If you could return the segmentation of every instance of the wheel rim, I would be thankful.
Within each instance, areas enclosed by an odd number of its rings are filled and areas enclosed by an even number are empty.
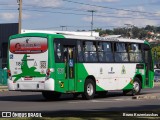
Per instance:
[[[140,88],[140,86],[138,82],[135,82],[133,83],[134,89],[137,93],[138,92]]]
[[[90,97],[93,93],[93,86],[90,82],[87,86],[87,93]]]

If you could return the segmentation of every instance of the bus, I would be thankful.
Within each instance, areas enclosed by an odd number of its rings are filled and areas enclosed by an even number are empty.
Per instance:
[[[43,97],[48,100],[52,100],[59,99],[62,94],[71,94],[75,97],[82,94],[82,98],[88,100],[93,99],[97,95],[101,97],[105,97],[108,91],[115,90],[122,90],[124,95],[130,92],[133,95],[140,94],[141,89],[148,88],[153,88],[154,84],[154,75],[153,62],[151,53],[151,49],[149,43],[143,40],[122,38],[118,37],[104,37],[82,36],[61,34],[39,33],[26,33],[22,34],[18,34],[14,35],[9,38],[8,57],[8,87],[10,91],[31,91],[42,92]]]

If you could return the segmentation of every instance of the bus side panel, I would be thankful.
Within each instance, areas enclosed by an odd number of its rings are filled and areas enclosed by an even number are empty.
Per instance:
[[[92,63],[85,63],[84,65],[86,70],[88,74],[94,76],[96,81],[96,90],[99,91],[116,90],[131,89],[133,88],[133,84],[130,82],[132,81],[136,71],[136,64],[134,63],[114,63],[116,64],[102,63],[98,64]]]
[[[76,72],[77,70],[76,74],[77,72],[77,77],[76,82],[77,80],[77,86],[76,87],[78,92],[83,92],[84,91],[84,87],[85,79],[87,78],[88,74],[86,68],[85,68],[83,63],[77,63],[77,68]]]
[[[56,63],[55,66],[55,80],[56,78],[55,83],[55,91],[59,92],[63,92],[63,93],[67,91],[68,89],[68,80],[64,78],[66,78],[65,69],[65,64],[63,63]]]
[[[149,87],[152,88],[154,87],[154,72],[150,70],[149,73]]]

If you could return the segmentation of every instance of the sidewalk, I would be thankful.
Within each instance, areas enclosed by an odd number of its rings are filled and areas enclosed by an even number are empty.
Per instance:
[[[150,93],[142,95],[137,95],[132,97],[132,99],[160,99],[160,92],[158,93]],[[160,86],[160,82],[155,82],[154,84],[155,88],[156,86]]]
[[[154,86],[160,86],[160,82],[156,82],[155,81]]]
[[[138,95],[132,97],[132,99],[142,99],[140,100],[145,99],[147,100],[152,99],[160,99],[160,93],[152,93],[152,94]]]
[[[8,91],[8,86],[0,86],[0,92],[4,91]]]

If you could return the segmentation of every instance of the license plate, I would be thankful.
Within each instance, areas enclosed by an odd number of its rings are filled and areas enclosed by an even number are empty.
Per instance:
[[[34,78],[30,77],[25,77],[24,80],[32,80]]]

